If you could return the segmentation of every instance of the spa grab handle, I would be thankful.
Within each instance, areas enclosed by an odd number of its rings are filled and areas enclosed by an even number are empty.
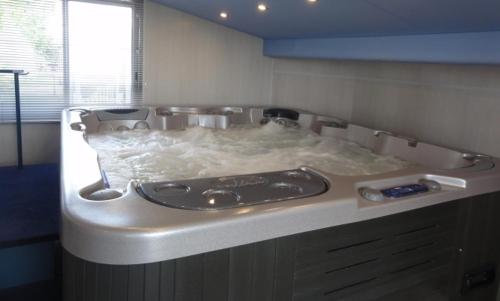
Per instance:
[[[379,134],[383,134],[391,136],[397,136],[391,132],[382,130],[375,130],[373,134],[373,135],[377,137],[381,135]]]
[[[373,133],[374,136],[378,137],[382,134],[398,138],[404,139],[408,141],[408,146],[411,147],[416,147],[419,141],[413,138],[397,135],[391,132],[382,130],[375,130]]]
[[[491,156],[485,155],[486,154],[472,153],[463,153],[462,156],[463,159],[471,161],[482,159],[492,160]]]
[[[16,125],[17,147],[17,162],[18,168],[23,168],[23,158],[22,143],[21,120],[20,98],[19,75],[26,75],[29,73],[22,70],[0,69],[0,73],[13,74],[14,78],[15,99],[16,119]]]

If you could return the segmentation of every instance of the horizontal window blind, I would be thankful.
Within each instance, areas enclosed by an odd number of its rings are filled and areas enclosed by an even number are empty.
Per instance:
[[[22,69],[31,73],[29,75],[20,77],[22,108],[22,116],[24,120],[42,119],[58,119],[58,113],[64,106],[63,25],[62,2],[58,0],[27,1],[23,0],[0,0],[0,69]],[[15,116],[13,76],[9,74],[0,74],[0,121],[13,121]]]
[[[21,113],[23,121],[39,121],[58,120],[62,109],[66,107],[85,105],[122,105],[142,100],[142,0],[114,1],[34,0],[0,0],[0,69],[21,69],[30,73],[20,77],[21,97]],[[15,106],[13,74],[0,74],[0,122],[9,122],[15,120]]]

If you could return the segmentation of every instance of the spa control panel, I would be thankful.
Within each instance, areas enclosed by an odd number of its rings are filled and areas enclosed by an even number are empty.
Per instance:
[[[425,179],[421,179],[418,183],[414,183],[380,189],[376,189],[367,187],[363,187],[359,189],[360,195],[367,200],[372,201],[382,201],[388,199],[397,199],[411,196],[424,193],[439,191],[441,190],[441,186],[438,182],[431,180]]]
[[[410,184],[406,185],[395,187],[385,189],[381,190],[381,192],[385,197],[392,198],[397,198],[409,196],[429,191],[429,189],[426,185],[420,184]]]
[[[184,209],[197,210],[217,210],[247,206],[265,203],[309,197],[323,193],[328,190],[327,180],[312,172],[301,169],[237,176],[209,178],[152,183],[142,183],[137,186],[137,190],[143,197],[152,202],[166,206]]]

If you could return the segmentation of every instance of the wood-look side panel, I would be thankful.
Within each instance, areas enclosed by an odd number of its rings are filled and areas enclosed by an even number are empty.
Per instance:
[[[460,225],[459,232],[463,233],[459,238],[457,262],[456,268],[454,274],[455,283],[452,294],[458,300],[464,301],[487,300],[495,300],[499,284],[500,252],[500,218],[500,193],[494,193],[471,198],[460,201],[461,206]],[[492,265],[496,267],[497,271],[497,278],[492,284],[482,287],[477,288],[467,292],[462,292],[463,280],[463,275],[486,265]]]
[[[85,297],[84,291],[85,283],[85,261],[82,261],[78,259],[76,259],[74,265],[75,271],[75,275],[74,294],[75,298],[73,299],[76,301],[87,301],[83,298]]]
[[[175,301],[196,301],[203,300],[203,290],[204,286],[203,279],[203,272],[204,268],[203,255],[196,255],[193,256],[182,258],[176,260],[175,289]]]
[[[252,272],[252,264],[255,251],[255,244],[230,248],[229,259],[229,290],[228,301],[250,301],[252,294],[252,282],[254,276]]]
[[[223,301],[228,299],[229,281],[229,249],[213,252],[205,254],[204,259],[203,282],[204,280],[203,297],[203,301]]]
[[[63,293],[64,300],[69,301],[76,301],[76,275],[77,269],[75,265],[78,259],[67,252],[65,250],[63,253],[63,277],[62,281]]]
[[[160,273],[161,263],[153,263],[145,265],[144,284],[144,300],[153,301],[159,301],[160,295],[160,284],[161,286],[160,279],[161,281]]]
[[[129,266],[117,265],[113,265],[111,268],[111,288],[110,297],[106,300],[115,301],[120,301],[127,300],[129,281]]]
[[[176,267],[175,260],[168,260],[170,261],[165,261],[158,263],[160,266],[160,276],[159,283],[160,281],[159,293],[160,301],[170,301],[175,300],[175,283]]]
[[[500,251],[500,193],[495,193],[466,199],[358,223],[314,231],[173,260],[147,264],[123,266],[98,264],[86,261],[64,252],[64,263],[63,292],[65,301],[231,301],[353,300],[421,301],[425,295],[431,300],[494,301],[499,281],[463,295],[460,291],[464,273],[486,264],[493,264],[498,268]]]
[[[129,267],[128,274],[128,284],[127,288],[128,293],[127,300],[130,301],[147,301],[144,298],[145,265],[133,265]],[[89,300],[84,300],[87,301]]]
[[[317,231],[300,235],[297,254],[294,282],[294,300],[333,300],[354,298],[358,295],[366,295],[361,300],[365,300],[404,289],[415,284],[417,280],[422,282],[427,280],[426,273],[436,274],[432,271],[449,271],[454,245],[453,235],[456,231],[458,207],[454,202],[440,205],[355,224]],[[441,272],[441,277],[434,282],[445,283]]]
[[[84,294],[83,299],[86,300],[96,300],[97,296],[97,264],[95,263],[89,262],[85,262],[84,265],[85,270],[84,275],[84,281],[83,285],[84,289]]]
[[[96,282],[97,288],[96,297],[96,301],[108,301],[111,299],[112,283],[112,265],[102,265],[98,264],[96,272]]]
[[[294,274],[296,262],[296,256],[297,236],[288,236],[277,240],[276,245],[275,274],[274,281],[273,300],[278,301],[285,301],[292,300],[294,291]]]
[[[251,285],[252,289],[252,300],[259,301],[273,301],[273,281],[275,277],[276,245],[276,240],[269,240],[256,244],[254,251],[254,255],[252,259],[252,268],[253,280]]]

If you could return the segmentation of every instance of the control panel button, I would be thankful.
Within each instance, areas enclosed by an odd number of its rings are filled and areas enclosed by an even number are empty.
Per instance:
[[[382,193],[385,197],[390,198],[399,198],[413,195],[421,193],[428,192],[429,188],[425,185],[421,184],[410,184],[408,185],[404,185],[396,187],[389,188],[381,190]]]
[[[370,201],[374,201],[379,202],[384,200],[384,195],[378,190],[366,187],[363,187],[359,189],[359,192],[362,197]]]
[[[434,192],[435,191],[440,191],[441,189],[441,184],[436,181],[425,179],[421,179],[420,178],[419,183],[426,186],[429,190],[430,191]]]

